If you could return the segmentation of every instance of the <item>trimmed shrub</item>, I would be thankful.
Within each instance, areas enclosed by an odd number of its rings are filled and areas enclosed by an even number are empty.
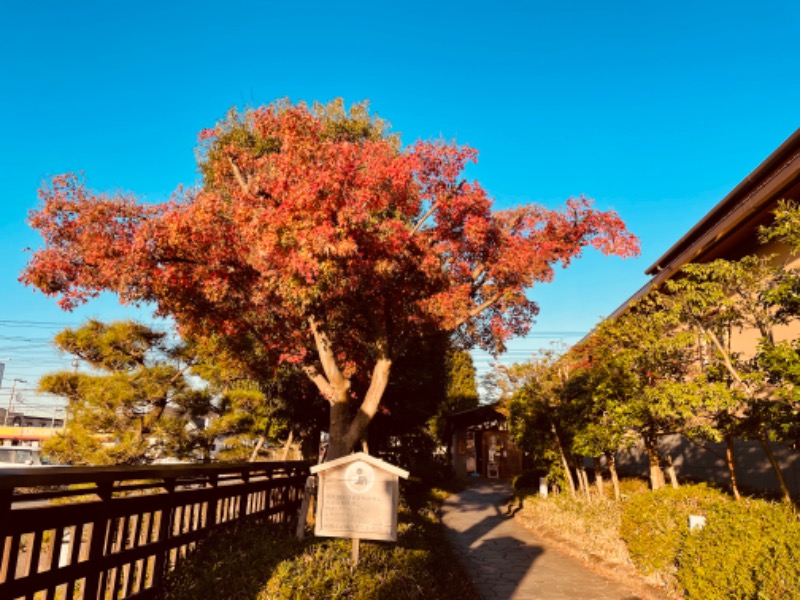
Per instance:
[[[620,533],[627,546],[631,559],[638,569],[646,574],[673,574],[676,569],[676,561],[684,541],[688,533],[688,518],[690,514],[707,515],[713,506],[732,502],[726,495],[701,484],[682,487],[678,489],[667,488],[655,492],[634,494],[624,505]]]
[[[800,598],[800,525],[790,509],[780,505],[758,500],[746,500],[739,503],[718,504],[709,510],[707,525],[702,530],[693,532],[686,538],[680,555],[677,577],[684,589],[687,598],[708,600],[737,599],[771,600]]]
[[[623,500],[626,500],[636,495],[643,493],[649,493],[650,490],[648,481],[640,478],[627,477],[620,479],[619,483],[620,487],[620,492]],[[611,489],[611,483],[609,479],[607,487]]]
[[[538,491],[540,477],[545,476],[545,471],[541,470],[527,470],[515,476],[512,481],[512,486],[515,493],[519,494],[525,491]]]

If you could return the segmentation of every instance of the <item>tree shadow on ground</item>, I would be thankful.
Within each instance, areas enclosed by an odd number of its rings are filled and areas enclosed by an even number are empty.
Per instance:
[[[476,482],[476,485],[448,500],[448,511],[455,511],[448,518],[448,539],[482,595],[489,598],[512,598],[523,579],[546,549],[541,546],[528,544],[508,533],[504,525],[513,518],[511,498],[504,487]],[[457,528],[471,522],[469,526],[461,530]]]
[[[512,498],[508,501],[506,508],[506,514],[509,518],[513,518],[518,512],[522,510],[523,506],[523,499],[520,495]]]

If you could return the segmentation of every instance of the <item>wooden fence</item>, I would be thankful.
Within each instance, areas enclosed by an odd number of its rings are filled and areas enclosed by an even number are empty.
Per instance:
[[[260,519],[266,522],[285,523],[297,517],[309,464],[302,461],[217,465],[180,465],[115,468],[93,467],[81,468],[59,467],[0,469],[0,599],[42,600],[154,598],[164,575],[175,567],[213,529],[247,519]]]

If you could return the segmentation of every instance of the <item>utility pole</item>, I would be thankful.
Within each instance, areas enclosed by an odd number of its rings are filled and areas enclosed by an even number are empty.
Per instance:
[[[11,393],[9,397],[8,407],[5,416],[4,422],[4,426],[8,426],[8,419],[12,409],[13,405],[14,398],[16,393],[16,383],[27,383],[27,381],[25,380],[14,378],[12,384],[12,388]]]
[[[57,405],[53,405],[53,410],[51,422],[51,429],[54,429],[55,427],[56,414],[65,410]]]
[[[5,367],[5,363],[12,359],[9,357],[0,358],[0,390],[2,387],[2,381]],[[8,413],[6,413],[4,421],[4,426],[7,422],[8,418]],[[13,390],[12,393],[13,395]]]

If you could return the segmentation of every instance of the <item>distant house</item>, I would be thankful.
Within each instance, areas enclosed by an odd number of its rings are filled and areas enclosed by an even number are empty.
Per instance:
[[[16,412],[7,413],[6,409],[0,408],[0,446],[27,446],[37,448],[47,439],[62,428],[64,424],[63,418],[55,418],[54,414],[47,415]]]
[[[453,414],[447,419],[452,431],[452,443],[450,451],[454,473],[459,478],[475,476],[506,479],[522,473],[523,468],[523,453],[513,443],[509,436],[507,419],[509,413],[499,404],[490,404]]]

